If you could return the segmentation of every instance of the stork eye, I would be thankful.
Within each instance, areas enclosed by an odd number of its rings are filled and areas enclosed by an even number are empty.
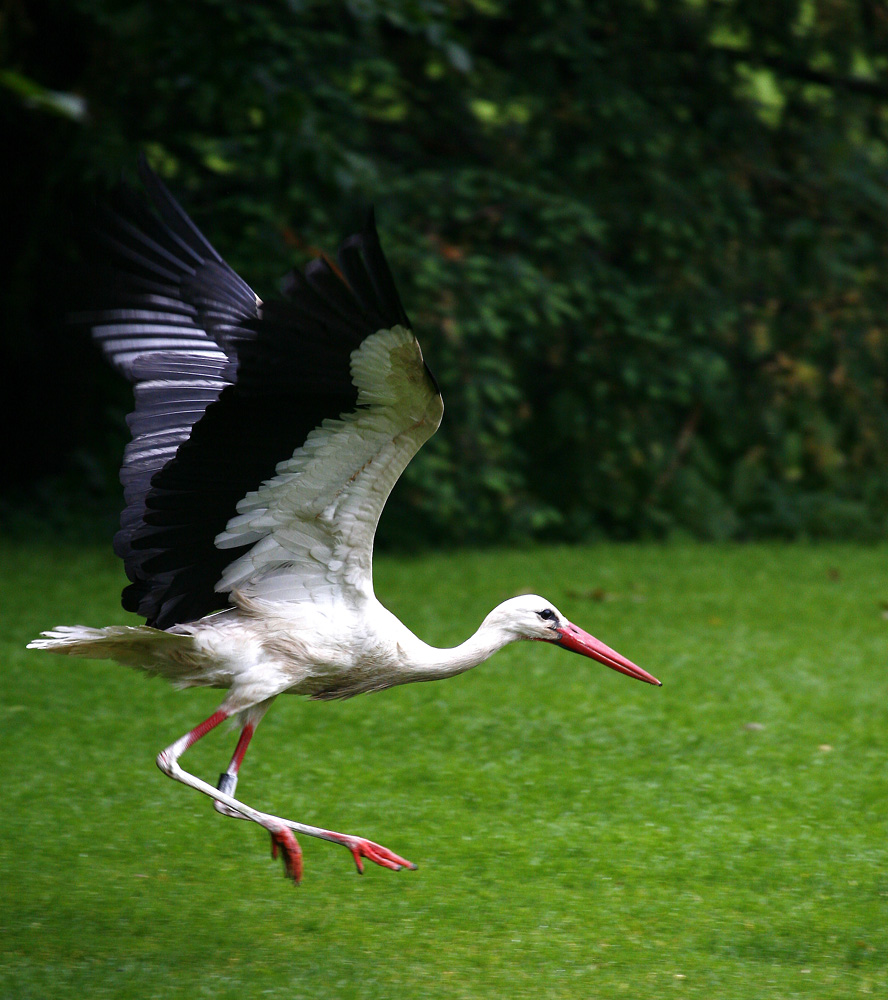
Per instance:
[[[540,618],[546,621],[552,621],[556,620],[556,615],[554,611],[550,609],[546,609],[537,613]]]

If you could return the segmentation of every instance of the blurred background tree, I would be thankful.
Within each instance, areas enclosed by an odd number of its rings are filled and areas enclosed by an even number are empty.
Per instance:
[[[0,81],[8,243],[13,251],[4,278],[2,515],[12,528],[38,518],[54,530],[75,525],[85,509],[117,517],[116,475],[129,392],[63,318],[79,293],[78,257],[95,192],[132,170],[142,149],[218,249],[264,298],[273,294],[281,274],[319,248],[333,249],[373,204],[403,299],[446,399],[445,425],[408,471],[384,519],[380,540],[391,545],[540,537],[884,537],[888,532],[888,146],[888,7],[883,0],[534,0],[278,0],[245,4],[238,0],[5,0]]]

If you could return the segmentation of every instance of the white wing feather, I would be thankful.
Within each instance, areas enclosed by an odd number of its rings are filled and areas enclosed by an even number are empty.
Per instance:
[[[249,551],[228,566],[216,589],[253,599],[278,602],[336,603],[345,591],[355,601],[372,597],[372,548],[377,523],[389,493],[409,461],[440,424],[443,408],[440,396],[426,370],[417,341],[409,330],[399,326],[368,336],[351,355],[351,375],[358,392],[356,411],[326,422],[311,432],[302,446],[276,468],[276,475],[238,503],[238,513],[214,541],[220,549],[253,543]]]

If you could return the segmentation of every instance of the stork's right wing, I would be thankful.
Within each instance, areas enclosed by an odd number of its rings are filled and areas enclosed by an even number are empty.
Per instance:
[[[286,301],[263,303],[215,252],[156,177],[144,167],[142,176],[156,212],[131,198],[109,230],[114,274],[97,309],[83,316],[112,362],[135,383],[136,409],[129,419],[133,435],[121,473],[127,504],[115,543],[132,584],[124,592],[123,604],[160,629],[194,620],[230,603],[232,589],[271,600],[300,600],[324,587],[367,591],[375,521],[399,472],[440,421],[440,396],[420,353],[384,257],[372,219],[340,248],[338,269],[322,258],[312,262],[303,275],[294,275]]]

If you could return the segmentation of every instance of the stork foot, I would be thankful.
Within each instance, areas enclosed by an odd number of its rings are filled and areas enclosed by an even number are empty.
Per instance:
[[[297,885],[301,882],[303,870],[302,850],[293,833],[286,827],[270,829],[272,858],[277,859],[279,850],[283,858],[285,875]]]
[[[331,838],[349,849],[352,854],[359,874],[364,872],[363,859],[365,858],[383,867],[396,871],[404,869],[416,870],[417,866],[411,862],[399,856],[383,846],[362,838],[348,835],[334,834]]]

